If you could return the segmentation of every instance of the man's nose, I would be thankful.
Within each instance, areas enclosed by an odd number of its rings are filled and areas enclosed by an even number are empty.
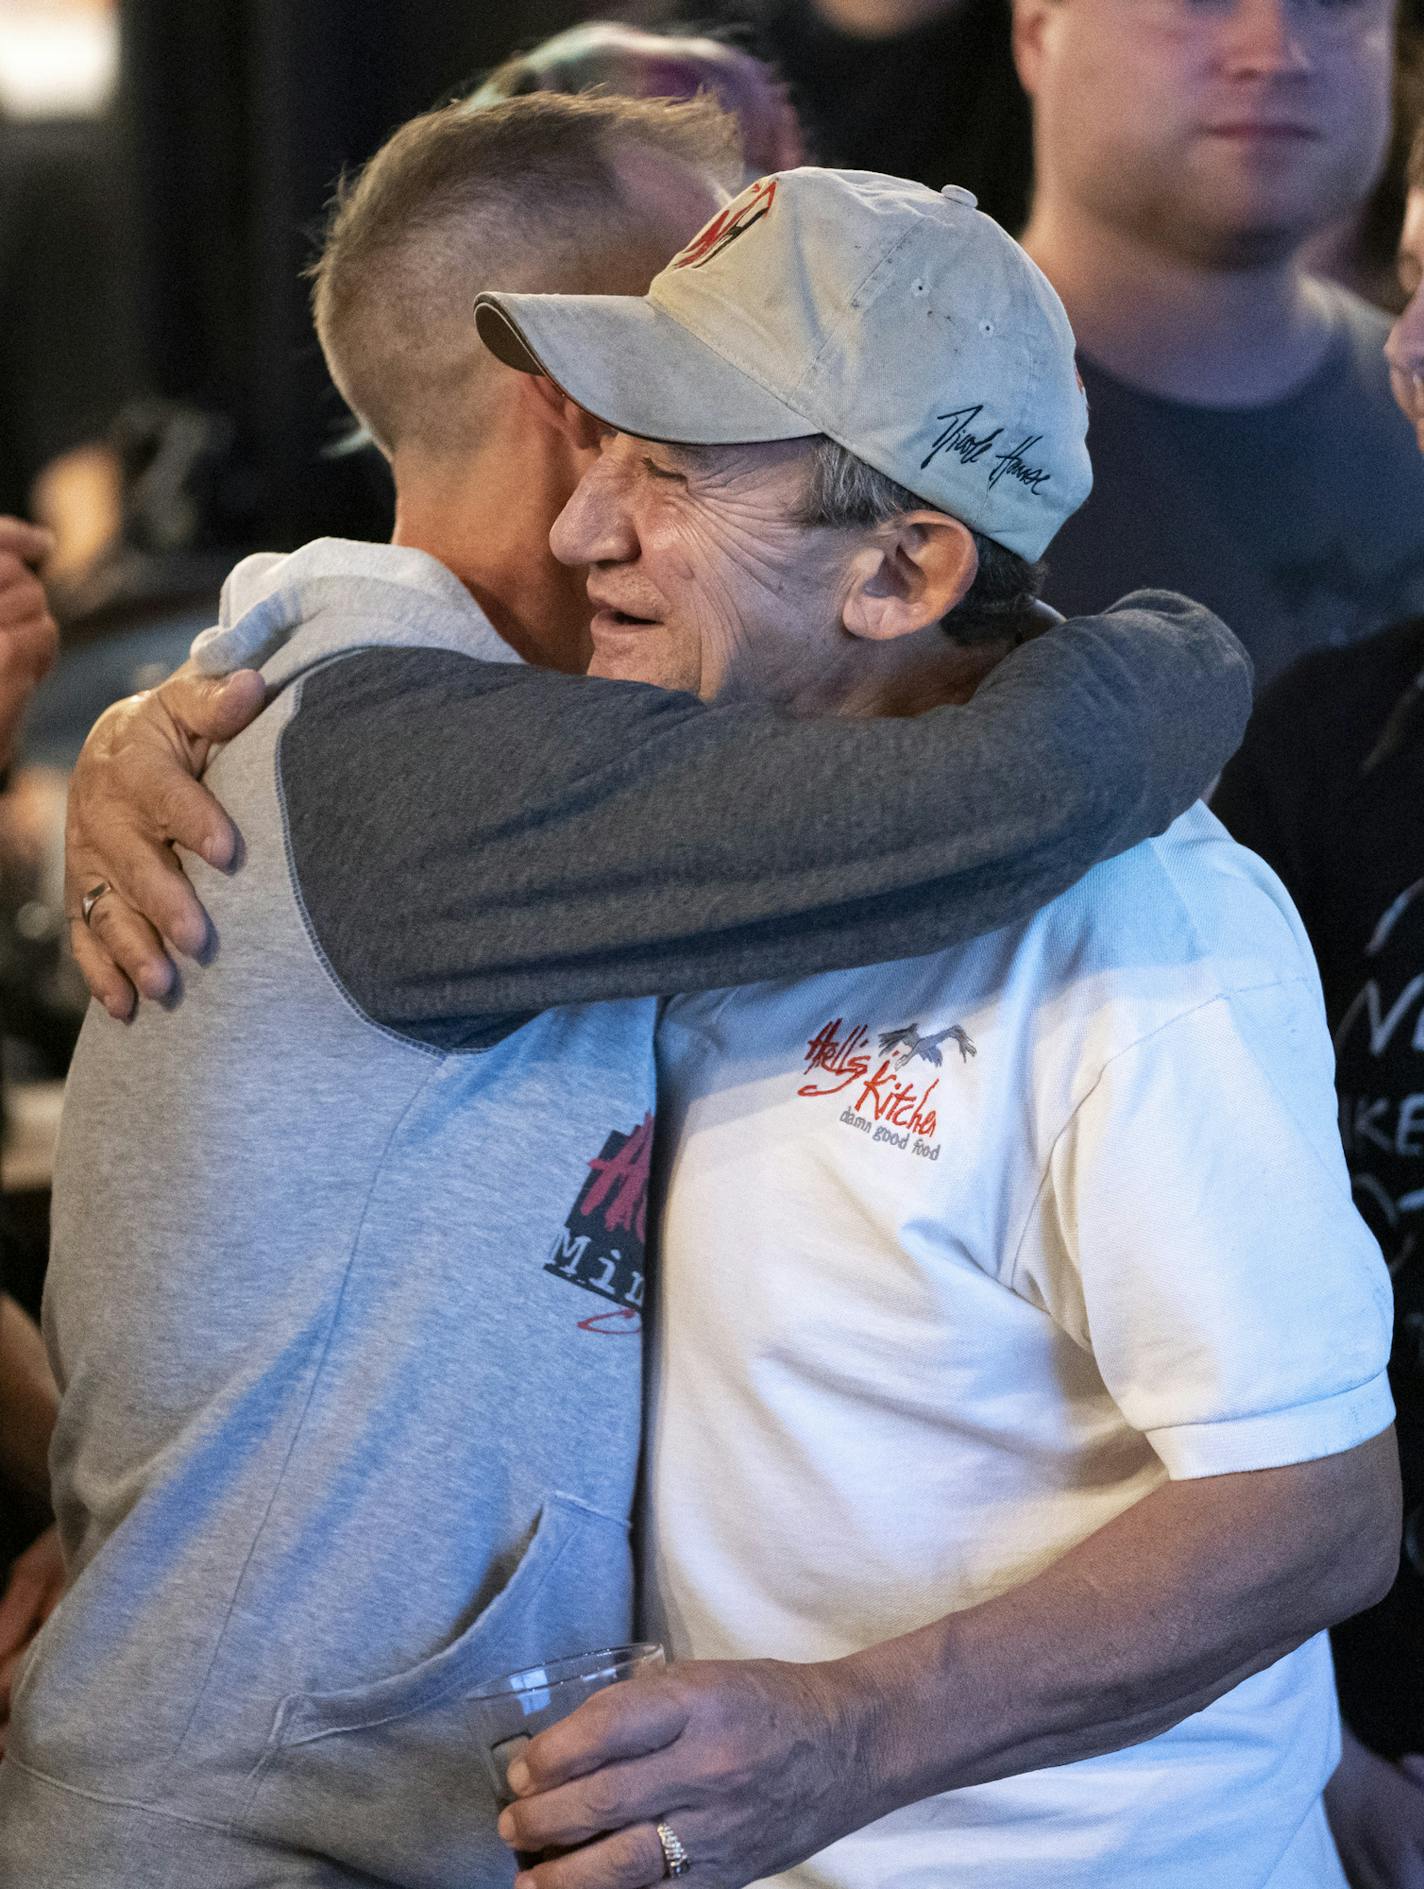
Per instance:
[[[1309,72],[1314,64],[1304,10],[1311,0],[1235,0],[1225,25],[1221,54],[1226,73],[1237,78],[1286,78]]]
[[[622,469],[604,455],[585,472],[551,529],[550,545],[556,559],[570,566],[584,566],[627,561],[637,555],[637,540],[632,521],[627,477]]]

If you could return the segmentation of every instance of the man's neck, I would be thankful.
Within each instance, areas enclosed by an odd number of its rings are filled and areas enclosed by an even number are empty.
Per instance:
[[[967,702],[988,673],[1007,655],[1011,642],[961,644],[953,641],[939,625],[933,625],[910,636],[884,643],[856,642],[839,668],[823,666],[799,690],[780,695],[783,707],[792,714],[852,717],[911,717],[942,706]]]
[[[584,672],[591,652],[583,574],[555,565],[547,545],[550,523],[568,496],[568,481],[557,468],[547,467],[543,478],[532,454],[520,466],[521,480],[511,483],[495,478],[493,465],[412,470],[396,465],[397,511],[393,542],[425,551],[449,568],[464,584],[500,636],[527,662],[572,673]]]
[[[1332,332],[1325,300],[1295,255],[1246,267],[1211,266],[1163,247],[1150,248],[1130,235],[1064,206],[1037,204],[1022,243],[1063,298],[1084,356],[1129,384],[1163,398],[1206,406],[1249,407],[1284,399],[1307,380],[1325,358]]]

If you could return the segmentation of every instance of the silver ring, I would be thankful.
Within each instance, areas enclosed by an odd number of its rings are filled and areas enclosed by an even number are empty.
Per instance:
[[[99,900],[113,889],[109,881],[100,881],[83,895],[81,901],[81,917],[86,926],[90,923],[92,911]]]
[[[674,1879],[682,1877],[692,1869],[692,1863],[688,1851],[669,1823],[661,1820],[656,1825],[656,1833],[661,1846],[664,1860],[664,1879]]]

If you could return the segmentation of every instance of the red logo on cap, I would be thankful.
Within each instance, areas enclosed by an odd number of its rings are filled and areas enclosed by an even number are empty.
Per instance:
[[[703,266],[768,214],[776,195],[777,179],[763,178],[713,219],[669,266],[678,269]]]

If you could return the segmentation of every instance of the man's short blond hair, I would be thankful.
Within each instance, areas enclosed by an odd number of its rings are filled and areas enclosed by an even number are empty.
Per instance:
[[[634,150],[679,162],[731,190],[740,184],[736,123],[709,100],[674,104],[609,96],[536,94],[484,106],[461,100],[402,126],[335,198],[321,255],[311,272],[316,327],[329,370],[349,406],[388,455],[407,445],[434,454],[467,452],[478,436],[487,363],[472,320],[475,295],[484,288],[573,293],[638,291],[646,283],[627,278],[652,241],[637,204],[627,200],[614,167],[619,157]]]

